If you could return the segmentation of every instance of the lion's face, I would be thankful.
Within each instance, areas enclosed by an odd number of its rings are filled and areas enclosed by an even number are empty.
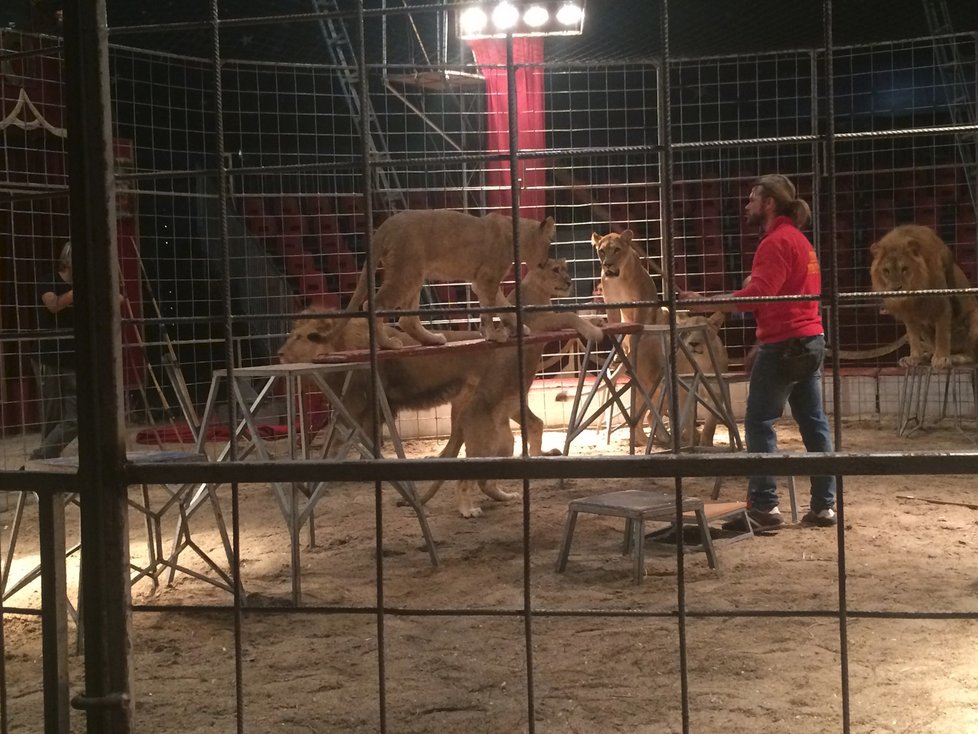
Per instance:
[[[925,289],[929,287],[934,273],[931,272],[941,260],[946,247],[936,234],[928,228],[912,225],[901,225],[888,233],[878,242],[873,244],[870,249],[873,258],[870,269],[871,278],[873,289],[877,291],[891,291]]]
[[[549,293],[551,298],[561,298],[569,296],[573,287],[573,280],[568,270],[565,258],[556,259],[552,258],[547,260],[535,270],[536,276],[544,285],[543,290]]]
[[[682,337],[696,363],[707,373],[712,373],[714,368],[710,356],[710,348],[718,361],[718,367],[724,372],[728,366],[728,356],[724,345],[719,335],[719,331],[724,321],[725,315],[722,311],[709,316],[693,315],[687,315],[680,317],[681,325],[702,325],[708,328],[688,331]]]
[[[596,250],[602,269],[602,277],[609,278],[615,278],[620,275],[622,264],[626,258],[632,257],[632,233],[629,229],[621,233],[612,233],[602,236],[592,233],[592,242]]]
[[[871,277],[873,289],[879,291],[889,291],[910,290],[918,288],[926,288],[926,265],[919,255],[907,248],[893,245],[885,248],[880,248],[875,254],[871,267]]]
[[[342,328],[336,329],[338,323],[335,319],[321,318],[305,318],[296,320],[290,333],[278,353],[280,361],[287,364],[312,362],[329,354],[369,348],[369,328],[365,318],[347,318]],[[322,311],[308,310],[303,314],[322,314]]]
[[[292,330],[279,350],[278,355],[281,362],[286,364],[312,362],[315,358],[327,353],[327,336],[332,326],[332,322],[325,319],[297,319]]]

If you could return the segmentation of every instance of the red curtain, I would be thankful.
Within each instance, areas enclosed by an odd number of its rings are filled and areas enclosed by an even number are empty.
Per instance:
[[[518,150],[542,150],[546,143],[543,84],[543,69],[538,66],[518,66],[522,64],[540,64],[543,60],[543,38],[513,38],[513,61],[518,67],[515,72],[516,94],[516,118]],[[501,39],[482,39],[469,41],[476,61],[486,81],[487,109],[487,150],[492,153],[509,154],[509,116],[506,41]],[[546,178],[542,159],[526,159],[517,161],[517,177],[520,182],[520,216],[541,220],[545,217],[546,196],[545,192]],[[493,161],[488,163],[487,180],[487,209],[509,214],[511,205],[511,191],[510,166],[508,161]]]

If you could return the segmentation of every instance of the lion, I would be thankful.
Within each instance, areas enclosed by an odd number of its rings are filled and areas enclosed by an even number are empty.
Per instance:
[[[612,306],[607,309],[608,320],[612,323],[626,322],[653,325],[668,323],[668,314],[660,308],[657,289],[634,244],[632,231],[627,229],[619,234],[613,232],[603,236],[592,232],[592,241],[601,264],[600,284],[605,302],[610,304],[644,302],[638,305]],[[629,337],[626,352],[634,368],[635,376],[644,393],[650,395],[661,382],[665,373],[665,362],[661,339],[647,334],[637,334]],[[648,439],[642,426],[647,407],[642,404],[633,419],[631,445],[637,445],[639,436],[644,444]]]
[[[508,422],[511,417],[518,419],[520,394],[529,390],[544,345],[525,344],[523,369],[519,368],[516,342],[471,355],[464,352],[447,360],[444,353],[378,360],[379,375],[393,414],[404,408],[424,408],[452,402],[452,436],[442,456],[457,455],[463,442],[470,456],[505,455],[506,437],[499,428],[504,417],[510,457],[514,440]],[[344,318],[339,329],[322,313],[319,318],[299,318],[278,354],[282,362],[312,362],[334,353],[368,348],[368,322],[363,318]],[[550,260],[531,270],[521,283],[522,302],[528,305],[548,305],[551,297],[567,295],[572,284],[564,260]],[[373,411],[370,399],[370,376],[367,370],[355,370],[348,374],[353,382],[344,405],[352,418],[370,436],[373,429]],[[598,340],[604,335],[600,327],[570,313],[529,311],[524,318],[536,331],[575,328],[583,337]],[[542,454],[543,421],[527,410],[528,451],[536,456]],[[401,339],[404,346],[418,346],[417,340],[387,324],[381,324],[387,336]],[[463,516],[474,517],[482,512],[462,490],[459,505]],[[444,331],[445,341],[464,341],[482,338],[479,332]],[[495,500],[511,499],[514,495],[499,490],[493,483],[479,483],[482,490]],[[331,388],[337,391],[346,375],[336,372],[327,376]]]
[[[900,359],[901,366],[913,366],[928,363],[943,370],[954,364],[974,362],[978,342],[978,299],[968,294],[945,297],[887,297],[882,300],[886,310],[905,325],[911,354]],[[899,225],[870,247],[873,258],[870,268],[873,291],[892,291],[967,288],[971,285],[960,267],[955,264],[951,250],[931,228],[917,225]]]
[[[376,308],[418,310],[420,302],[420,291],[426,279],[459,280],[469,281],[482,309],[509,306],[499,286],[513,262],[513,219],[494,213],[479,217],[452,210],[404,210],[385,220],[375,232],[372,245],[376,254],[374,265],[384,266],[384,279],[376,294]],[[548,217],[542,221],[521,218],[518,224],[521,257],[531,268],[546,261],[555,231],[554,218]],[[496,328],[491,312],[481,314],[481,330],[486,340],[505,341],[516,329],[516,317],[511,313],[499,314],[504,326]],[[431,332],[422,325],[418,314],[402,316],[398,322],[403,331],[422,344],[445,344],[445,335]],[[364,265],[347,310],[360,309],[367,300],[369,281],[369,260]],[[378,327],[378,344],[382,349],[395,349],[403,346],[404,340]]]
[[[508,350],[496,350],[490,355],[482,377],[471,393],[452,402],[452,428],[450,437],[440,456],[457,456],[464,443],[467,456],[512,456],[515,443],[509,420],[520,423],[520,407],[525,401],[538,368],[546,344],[534,343],[524,346],[523,364],[519,384],[513,380],[514,359]],[[564,259],[551,259],[540,266],[529,270],[520,287],[521,299],[524,306],[549,306],[553,298],[565,297],[572,292],[573,282]],[[575,329],[582,339],[598,342],[603,338],[603,331],[599,326],[571,312],[538,311],[532,310],[525,313],[525,320],[533,332]],[[543,421],[526,407],[527,453],[532,456],[542,456]],[[474,499],[470,481],[462,480],[458,484],[459,513],[464,517],[477,517],[483,512]],[[482,492],[496,500],[502,494],[508,499],[518,496],[495,488],[490,480],[477,480]],[[423,503],[428,501],[442,484],[434,482],[422,499]],[[515,303],[515,290],[508,300]]]
[[[684,326],[691,325],[699,325],[706,328],[693,330],[684,333],[681,338],[703,374],[708,376],[714,374],[718,371],[722,374],[729,369],[729,356],[718,332],[725,321],[725,313],[716,312],[708,316],[679,314],[677,323]],[[712,411],[707,410],[703,428],[688,432],[684,428],[683,445],[713,446],[714,437],[717,425],[717,417]],[[684,350],[680,349],[677,353],[677,372],[681,375],[691,374],[694,370]],[[699,391],[704,400],[711,403],[705,388],[701,386]],[[695,422],[695,407],[691,427]]]
[[[443,355],[419,355],[403,359],[385,359],[378,362],[380,379],[393,415],[404,409],[426,409],[450,402],[478,380],[479,370],[464,360],[446,360]],[[365,317],[348,318],[339,316],[336,312],[320,312],[309,310],[300,315],[278,353],[280,361],[287,364],[313,362],[334,353],[362,350],[369,347],[369,325]],[[358,369],[345,372],[328,372],[323,377],[332,390],[339,394],[347,380],[345,407],[351,419],[368,435],[372,435],[374,413],[371,401],[371,376],[369,370]],[[478,331],[446,331],[442,332],[446,341],[457,342],[483,339]],[[405,346],[420,346],[416,340],[388,324],[382,324],[386,337],[400,339]]]

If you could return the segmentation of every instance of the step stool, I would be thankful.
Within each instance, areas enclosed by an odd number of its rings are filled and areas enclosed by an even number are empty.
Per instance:
[[[633,556],[633,583],[641,583],[645,571],[644,556],[645,539],[644,526],[645,520],[674,521],[676,514],[675,493],[640,490],[625,490],[576,499],[569,503],[566,517],[563,537],[556,565],[556,573],[562,573],[566,566],[578,513],[585,513],[625,518],[623,554],[627,555],[631,552]],[[682,505],[684,523],[688,514],[699,527],[710,568],[717,569],[718,563],[709,530],[708,520],[703,501],[694,497],[684,497]]]

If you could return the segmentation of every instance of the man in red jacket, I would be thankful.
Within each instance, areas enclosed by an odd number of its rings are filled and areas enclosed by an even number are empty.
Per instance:
[[[756,335],[759,345],[751,371],[745,418],[746,451],[753,453],[774,453],[777,449],[776,425],[788,402],[808,452],[832,452],[830,427],[822,405],[821,368],[826,348],[818,299],[805,300],[760,302],[719,305],[722,310],[754,311],[756,322]],[[751,274],[744,287],[730,295],[734,297],[762,297],[798,295],[820,296],[821,280],[819,265],[813,246],[800,230],[812,216],[807,202],[797,198],[793,184],[783,175],[773,174],[760,177],[753,187],[744,211],[748,224],[762,226],[764,234],[754,256]],[[748,516],[757,530],[774,530],[785,524],[778,507],[777,479],[771,476],[753,476],[748,483]],[[836,484],[834,476],[812,476],[811,481],[811,510],[801,519],[804,525],[827,527],[836,524],[835,504]],[[698,293],[683,293],[683,298],[698,298]],[[717,304],[693,309],[716,310]]]

